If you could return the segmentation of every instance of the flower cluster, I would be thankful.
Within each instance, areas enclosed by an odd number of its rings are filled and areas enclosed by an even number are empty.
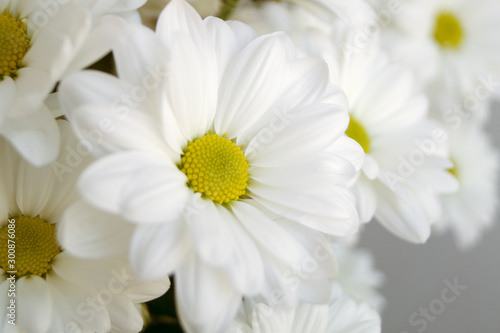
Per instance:
[[[148,315],[144,303],[170,292],[175,303],[176,319],[185,332],[285,332],[374,333],[381,331],[380,313],[386,301],[378,292],[384,275],[375,269],[371,253],[358,249],[358,235],[366,223],[375,220],[397,237],[412,243],[424,243],[433,233],[452,230],[459,248],[473,247],[492,222],[495,207],[498,158],[484,131],[500,72],[500,38],[495,34],[500,7],[489,0],[422,1],[405,4],[382,0],[285,0],[281,1],[193,0],[100,0],[0,0],[0,185],[0,332],[31,333],[111,332],[140,332],[146,325],[166,319]]]

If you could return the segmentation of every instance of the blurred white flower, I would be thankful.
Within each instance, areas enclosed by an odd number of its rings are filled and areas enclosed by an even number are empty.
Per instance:
[[[231,321],[243,295],[281,293],[283,305],[292,304],[296,298],[313,302],[326,302],[329,288],[327,280],[335,271],[331,255],[323,256],[323,261],[296,284],[286,280],[283,274],[299,269],[319,245],[320,231],[341,237],[354,233],[359,225],[353,197],[345,185],[356,173],[356,166],[362,162],[362,151],[358,144],[343,135],[348,122],[344,94],[328,83],[328,71],[323,61],[310,58],[297,59],[293,45],[283,32],[258,38],[250,27],[238,22],[226,22],[211,17],[204,20],[184,1],[174,0],[161,15],[156,34],[144,27],[129,25],[129,42],[114,49],[119,79],[102,73],[86,72],[73,75],[63,82],[60,90],[61,104],[80,135],[94,144],[95,154],[108,154],[87,169],[80,181],[80,189],[86,201],[73,211],[74,216],[88,216],[86,225],[92,225],[96,208],[124,217],[134,229],[130,245],[130,262],[141,277],[155,279],[175,272],[177,305],[183,325],[190,332],[219,330]],[[91,227],[78,236],[102,249],[109,240]],[[80,247],[72,251],[83,256],[88,255]],[[72,241],[63,244],[71,248]]]
[[[449,171],[457,178],[460,185],[459,191],[454,194],[443,196],[444,217],[435,227],[439,229],[451,230],[455,237],[457,246],[462,249],[468,249],[476,245],[480,240],[483,233],[492,226],[494,216],[498,201],[498,175],[499,159],[497,150],[492,146],[483,130],[473,123],[468,123],[455,130],[450,129],[450,157],[455,164]]]
[[[391,63],[382,51],[374,47],[354,56],[348,57],[336,47],[337,43],[324,44],[323,57],[329,65],[332,81],[340,85],[345,91],[348,98],[351,120],[346,134],[360,143],[366,154],[363,170],[353,186],[361,221],[369,221],[373,216],[389,230],[401,238],[413,242],[425,242],[430,235],[431,225],[441,218],[440,194],[456,192],[457,184],[446,170],[452,165],[446,158],[446,132],[427,117],[427,99],[415,86],[413,77],[409,71]]]
[[[76,331],[108,332],[112,329],[122,332],[140,332],[143,320],[133,304],[147,301],[164,293],[170,285],[168,278],[161,281],[144,283],[132,275],[125,256],[94,260],[77,258],[68,253],[59,244],[56,234],[60,219],[66,208],[78,198],[75,182],[81,172],[93,159],[79,153],[82,149],[66,121],[60,120],[58,124],[63,142],[58,158],[52,164],[42,167],[33,166],[19,156],[6,140],[0,138],[0,150],[3,157],[0,161],[0,216],[0,332],[45,333]],[[9,307],[15,299],[13,312]]]
[[[338,269],[338,273],[333,279],[336,283],[340,285],[345,294],[360,302],[366,303],[380,312],[381,312],[385,304],[385,300],[378,289],[381,287],[384,281],[384,275],[374,267],[374,260],[370,252],[352,247],[348,246],[336,246],[333,250],[337,261]]]
[[[494,90],[498,90],[498,78],[500,78],[500,39],[496,33],[500,28],[500,8],[496,1],[484,0],[477,1],[459,0],[437,0],[435,1],[421,1],[405,2],[397,14],[393,15],[387,29],[382,29],[382,39],[395,60],[408,64],[414,71],[431,100],[431,111],[440,119],[455,108],[463,96],[473,95],[476,91],[476,87],[489,77],[494,77],[494,85],[488,85],[485,95],[490,96]],[[476,118],[484,119],[487,107],[485,101],[470,106],[468,111],[475,114]],[[381,9],[389,6],[389,0],[379,0],[378,5]]]
[[[128,12],[143,1],[123,1],[119,4],[112,0],[99,1],[99,4],[81,0],[59,1],[47,1],[29,0],[21,1],[8,0],[0,2],[0,76],[0,135],[10,141],[25,159],[36,165],[47,164],[56,158],[60,139],[58,129],[52,115],[42,102],[52,92],[58,82],[66,73],[84,68],[109,52],[112,44],[120,35],[118,18],[104,15],[113,12]]]
[[[363,0],[288,0],[284,1],[244,1],[234,12],[230,19],[240,20],[250,25],[260,34],[271,33],[277,31],[286,31],[294,41],[298,48],[307,50],[308,47],[314,47],[315,34],[328,34],[333,31],[342,30],[364,31],[368,28],[368,24],[376,19],[374,10]]]
[[[295,307],[288,310],[278,309],[264,301],[252,300],[245,299],[236,318],[226,333],[341,333],[381,333],[381,324],[380,315],[367,304],[357,302],[342,292],[338,285],[334,285],[329,303],[324,305],[317,305],[306,303],[300,303]]]

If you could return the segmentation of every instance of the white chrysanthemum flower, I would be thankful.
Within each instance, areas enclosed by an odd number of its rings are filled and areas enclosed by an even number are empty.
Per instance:
[[[226,333],[322,333],[381,333],[381,321],[378,313],[365,303],[359,303],[343,293],[339,285],[334,285],[329,303],[324,305],[318,305],[306,303],[299,303],[295,308],[287,310],[278,309],[267,303],[254,300],[244,300],[237,317]]]
[[[143,278],[158,278],[174,272],[177,279],[176,298],[183,324],[188,331],[218,331],[232,319],[242,295],[281,293],[284,304],[293,304],[296,297],[313,302],[324,302],[329,288],[326,278],[335,272],[333,260],[329,255],[298,284],[291,284],[283,276],[301,268],[318,246],[319,231],[338,236],[350,235],[357,230],[358,220],[352,197],[345,184],[357,173],[353,163],[362,163],[362,151],[358,144],[343,135],[348,122],[344,93],[329,85],[326,64],[321,60],[309,58],[297,59],[293,45],[283,32],[258,38],[252,29],[239,22],[227,22],[211,17],[204,20],[184,1],[176,0],[170,3],[160,17],[156,34],[143,27],[130,25],[130,41],[114,49],[119,79],[108,75],[89,71],[73,75],[63,82],[60,90],[61,104],[80,135],[93,143],[95,154],[108,154],[87,169],[80,181],[80,189],[87,203],[81,203],[72,211],[90,225],[95,221],[96,209],[119,215],[131,222],[109,226],[121,231],[132,224],[133,235],[130,241],[130,258],[132,266]],[[90,227],[79,236],[107,252],[109,239]],[[82,256],[90,255],[79,246],[72,250]],[[63,244],[71,248],[73,242],[69,240]]]
[[[360,143],[366,154],[363,170],[353,187],[357,200],[357,207],[362,221],[369,221],[373,216],[389,230],[399,237],[412,242],[424,242],[430,235],[430,226],[441,217],[441,209],[439,195],[456,191],[457,183],[446,170],[452,165],[445,157],[446,132],[427,118],[427,100],[415,87],[413,77],[410,72],[390,63],[385,55],[377,47],[352,57],[345,58],[332,42],[325,49],[323,56],[329,64],[332,80],[344,88],[349,101],[351,121],[346,134]]]
[[[92,3],[81,0],[60,1],[16,0],[5,0],[0,3],[0,135],[12,143],[25,159],[36,165],[42,165],[54,160],[58,153],[59,133],[53,117],[44,104],[44,100],[55,87],[57,82],[65,73],[83,68],[108,53],[118,31],[113,32],[119,25],[117,18],[103,15],[112,12],[124,12],[140,5],[142,1],[119,1],[109,0]]]
[[[498,55],[500,51],[500,39],[496,33],[500,28],[500,8],[497,2],[488,0],[473,1],[463,0],[438,0],[434,1],[417,1],[405,3],[391,18],[391,22],[387,29],[382,30],[385,43],[394,59],[406,63],[413,69],[431,99],[433,112],[441,118],[453,109],[462,97],[476,94],[477,88],[492,75],[498,78],[500,74],[500,61]],[[468,110],[480,117],[484,117],[486,103],[482,101]],[[386,9],[389,4],[388,0],[380,0],[377,5]],[[489,96],[494,91],[486,90],[481,96]],[[497,88],[496,84],[487,88]]]
[[[281,20],[288,23],[282,25],[291,36],[304,53],[324,58],[329,65],[331,81],[344,89],[348,97],[351,122],[346,134],[358,141],[364,149],[366,154],[362,172],[353,188],[357,201],[357,207],[361,221],[367,222],[374,216],[389,230],[403,239],[414,242],[423,242],[429,237],[432,223],[436,222],[442,214],[438,195],[456,190],[457,184],[446,170],[452,163],[439,156],[444,155],[441,147],[447,138],[433,138],[433,124],[427,118],[427,100],[423,94],[418,91],[410,72],[390,63],[376,45],[366,45],[353,54],[347,46],[350,41],[355,28],[340,24],[334,25],[332,29],[316,29],[312,36],[310,26],[305,26],[297,15],[305,15],[303,11],[297,14],[298,9],[289,6],[273,5],[281,10]],[[430,151],[420,147],[418,143],[427,143],[430,139],[432,146]],[[271,15],[261,15],[259,22],[268,22]]]
[[[481,128],[474,124],[470,123],[464,125],[457,129],[449,129],[450,139],[450,157],[454,164],[450,172],[457,178],[460,185],[459,191],[455,194],[447,195],[442,198],[444,214],[442,221],[435,226],[439,229],[448,229],[452,231],[455,237],[457,246],[462,249],[469,249],[480,241],[482,233],[492,225],[498,200],[497,195],[497,184],[499,160],[498,154]]]
[[[384,274],[374,268],[374,259],[370,252],[343,245],[337,246],[333,249],[337,261],[338,269],[338,273],[333,280],[340,285],[345,293],[358,301],[366,303],[380,312],[385,304],[385,300],[378,290],[382,285],[384,281]]]
[[[94,260],[77,258],[68,253],[58,242],[56,235],[57,226],[65,209],[78,198],[75,182],[84,167],[89,164],[88,152],[78,143],[67,122],[60,120],[58,124],[64,144],[56,161],[44,167],[36,167],[21,158],[6,140],[0,139],[0,149],[3,157],[0,161],[2,173],[0,177],[0,274],[0,332],[45,333],[77,331],[94,332],[107,332],[113,329],[122,332],[140,332],[143,320],[133,304],[147,301],[164,293],[169,288],[169,281],[144,283],[132,275],[125,256]]]

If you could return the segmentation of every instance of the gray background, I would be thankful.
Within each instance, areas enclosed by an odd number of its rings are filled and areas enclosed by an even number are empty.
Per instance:
[[[500,333],[500,225],[500,210],[498,206],[495,218],[496,225],[484,235],[482,242],[470,251],[462,252],[457,249],[450,234],[442,236],[433,236],[423,245],[413,245],[397,239],[376,223],[369,223],[362,235],[360,247],[370,249],[375,257],[375,265],[387,276],[382,290],[387,302],[382,318],[382,333],[415,333],[419,332],[436,333]],[[427,320],[428,326],[423,331],[423,325],[411,326],[408,320],[413,312],[418,312],[420,307],[428,307],[433,300],[441,298],[441,292],[446,286],[443,281],[448,280],[452,282],[456,277],[460,285],[466,285],[467,289],[451,303],[446,305],[443,312],[431,322]],[[495,104],[490,122],[487,127],[491,140],[497,149],[500,149],[500,104]],[[452,297],[448,292],[445,297]]]

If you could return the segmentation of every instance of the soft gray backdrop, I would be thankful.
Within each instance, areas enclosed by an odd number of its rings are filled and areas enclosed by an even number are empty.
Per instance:
[[[389,333],[449,333],[500,333],[500,225],[500,210],[497,206],[497,213],[495,219],[496,226],[485,234],[482,242],[470,251],[464,252],[457,250],[450,235],[440,236],[432,236],[425,245],[412,245],[397,239],[376,223],[370,223],[363,232],[360,246],[371,250],[375,258],[376,266],[386,274],[386,280],[382,292],[386,298],[387,304],[383,314],[382,333]],[[457,278],[459,284],[467,287],[456,299],[449,304],[439,301],[443,289],[447,287],[444,280],[452,281]],[[500,104],[496,104],[488,128],[492,140],[497,150],[500,149]],[[423,319],[416,325],[410,325],[409,319],[413,312],[419,312],[420,307],[428,309],[431,304],[439,315],[434,315],[429,311],[430,319],[424,319],[424,315],[413,316],[414,320]],[[452,298],[452,293],[446,292],[445,297]],[[441,304],[445,305],[444,310],[440,309]],[[425,320],[427,327],[421,322]]]

